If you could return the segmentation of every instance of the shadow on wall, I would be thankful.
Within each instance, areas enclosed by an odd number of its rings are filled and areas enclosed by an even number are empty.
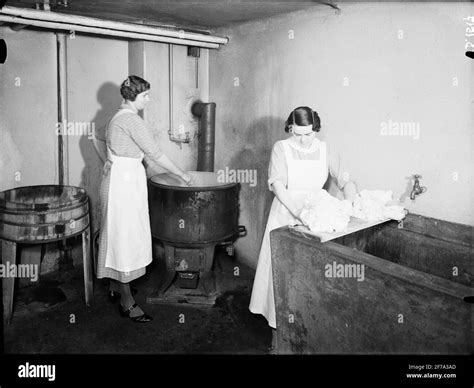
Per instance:
[[[246,239],[253,239],[253,241],[246,241],[252,252],[246,252],[254,257],[246,258],[251,262],[256,263],[273,196],[272,192],[269,191],[267,183],[268,177],[268,169],[272,148],[275,142],[286,137],[281,118],[273,117],[264,117],[252,123],[246,130],[244,135],[240,139],[239,149],[224,167],[236,171],[238,177],[256,177],[256,179],[241,183],[240,200],[241,218],[240,223],[246,226],[248,233]],[[229,135],[237,137],[235,132]]]
[[[110,82],[106,82],[100,87],[97,93],[97,99],[101,107],[91,121],[95,126],[95,136],[96,140],[91,139],[87,136],[82,136],[80,140],[80,149],[84,162],[85,166],[82,172],[80,186],[85,188],[90,198],[90,208],[92,231],[97,231],[100,219],[100,212],[99,193],[104,162],[100,154],[105,151],[105,133],[106,125],[121,105],[122,99],[119,86]]]
[[[406,187],[404,192],[403,192],[399,198],[400,203],[404,203],[407,199],[410,199],[410,195],[413,188],[413,184],[412,177],[410,176],[405,177],[405,178],[407,181]]]
[[[15,179],[16,173],[21,171],[23,157],[19,149],[15,143],[11,132],[0,123],[0,191],[8,190],[20,185],[18,183]]]

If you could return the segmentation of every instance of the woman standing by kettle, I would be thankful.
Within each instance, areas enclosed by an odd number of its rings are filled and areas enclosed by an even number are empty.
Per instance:
[[[353,201],[357,193],[356,185],[352,182],[343,180],[344,175],[337,155],[329,150],[326,143],[317,139],[316,134],[321,128],[319,115],[309,107],[303,106],[295,109],[291,112],[285,124],[285,132],[292,134],[288,139],[276,142],[273,148],[270,162],[268,183],[269,189],[276,194],[272,204],[262,242],[249,308],[252,313],[264,315],[273,331],[272,350],[276,347],[276,320],[270,245],[270,231],[288,224],[295,219],[303,223],[299,218],[304,199],[311,191],[319,191],[324,185],[330,173],[339,188],[343,192],[345,198]]]
[[[130,282],[144,275],[146,267],[152,260],[152,244],[148,206],[146,173],[142,161],[145,155],[155,163],[184,180],[187,184],[191,184],[192,178],[180,169],[163,153],[154,139],[151,130],[138,114],[149,102],[150,84],[141,78],[131,75],[121,85],[120,92],[124,100],[119,110],[108,123],[106,131],[107,159],[104,168],[100,192],[101,212],[101,228],[97,266],[97,278],[111,278],[109,296],[112,300],[120,298],[119,310],[122,316],[127,316],[135,322],[148,322],[152,320],[136,303],[129,286]]]

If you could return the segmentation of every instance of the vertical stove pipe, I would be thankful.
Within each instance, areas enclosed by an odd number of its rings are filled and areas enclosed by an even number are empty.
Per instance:
[[[202,171],[213,172],[214,170],[215,135],[215,115],[216,103],[209,103],[195,102],[191,108],[192,112],[195,116],[200,117],[200,130],[198,146],[198,156],[197,171]]]

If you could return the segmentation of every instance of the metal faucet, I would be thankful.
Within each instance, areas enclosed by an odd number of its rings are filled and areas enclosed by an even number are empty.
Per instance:
[[[427,188],[423,186],[420,186],[419,179],[420,178],[422,178],[422,176],[418,174],[414,174],[416,175],[413,175],[414,183],[413,188],[411,192],[410,197],[411,200],[415,200],[416,195],[418,195],[427,191]]]

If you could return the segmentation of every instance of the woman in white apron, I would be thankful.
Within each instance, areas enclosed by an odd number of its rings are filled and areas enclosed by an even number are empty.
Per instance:
[[[120,91],[124,99],[123,104],[108,124],[106,132],[107,154],[100,191],[101,213],[101,229],[97,262],[97,278],[111,278],[109,298],[114,301],[120,298],[120,313],[136,322],[148,322],[152,320],[135,302],[129,284],[133,280],[145,274],[145,267],[152,262],[152,242],[148,206],[146,173],[142,162],[145,155],[150,160],[183,179],[186,183],[191,184],[191,177],[182,171],[163,154],[153,137],[152,131],[138,114],[149,102],[150,83],[137,76],[130,76],[122,83]]]
[[[346,199],[353,200],[358,192],[354,183],[343,179],[346,175],[340,164],[336,154],[329,151],[326,143],[317,139],[315,135],[320,129],[320,119],[317,113],[307,107],[297,107],[289,116],[285,126],[285,132],[293,134],[290,138],[276,142],[273,148],[269,169],[269,189],[276,194],[272,204],[262,242],[249,308],[252,313],[264,315],[273,331],[272,348],[276,346],[276,320],[272,273],[270,242],[270,231],[293,222],[302,223],[299,217],[303,204],[302,202],[308,193],[322,189],[330,173],[340,190],[342,190]]]

